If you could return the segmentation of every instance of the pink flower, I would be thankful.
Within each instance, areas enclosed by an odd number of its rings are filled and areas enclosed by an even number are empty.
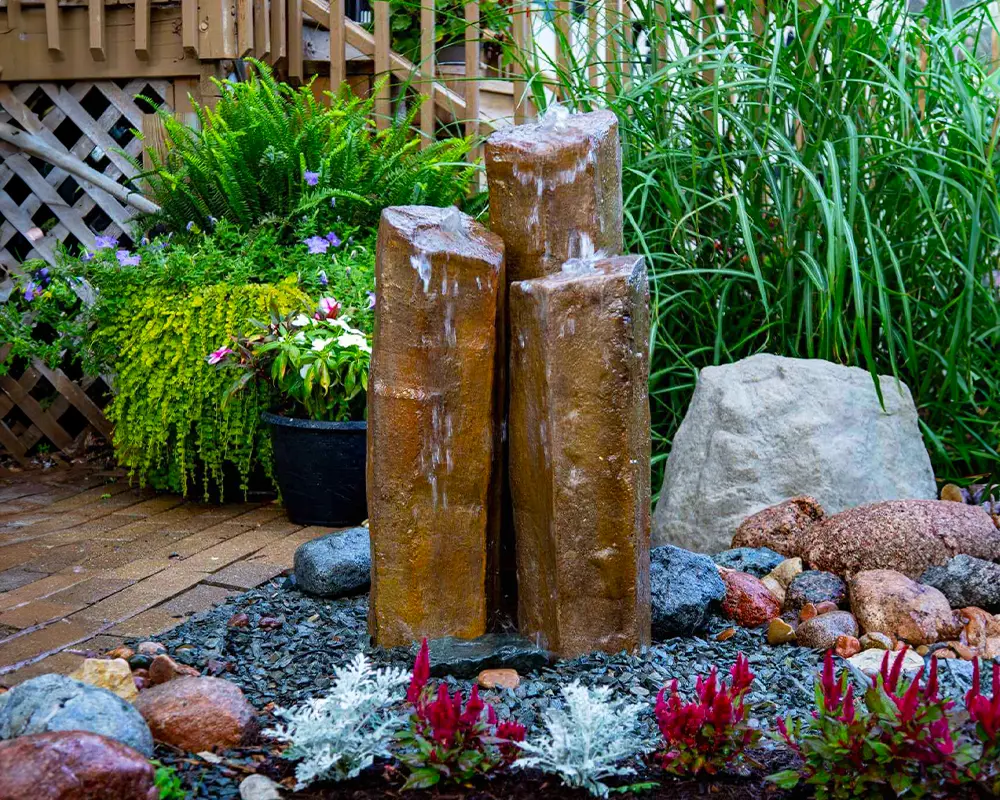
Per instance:
[[[325,297],[320,299],[318,306],[318,311],[315,315],[316,319],[336,319],[340,313],[341,307],[339,301],[332,297]]]
[[[226,347],[222,347],[213,352],[208,355],[206,360],[209,365],[215,365],[221,362],[234,352],[231,348]]]

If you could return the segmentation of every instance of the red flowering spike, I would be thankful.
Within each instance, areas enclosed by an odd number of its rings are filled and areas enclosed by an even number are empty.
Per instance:
[[[471,726],[478,722],[485,707],[484,702],[479,698],[478,689],[478,685],[474,685],[464,711],[461,714],[460,719],[463,725]],[[459,693],[459,709],[461,695]]]
[[[893,664],[887,680],[886,690],[892,693],[896,691],[904,660],[907,652],[909,648],[905,646],[899,652]]]
[[[938,658],[932,658],[930,672],[927,684],[924,691],[924,699],[928,701],[938,701],[937,695],[939,690],[938,671]]]
[[[965,697],[965,702],[967,707],[971,707],[975,698],[980,695],[980,686],[981,680],[979,658],[973,659],[973,674],[971,686]],[[994,695],[998,694],[994,689]]]
[[[888,684],[889,664],[890,651],[885,651],[882,660],[879,672],[877,675],[872,677],[872,684],[877,686],[877,681],[878,675],[882,677],[884,686]]]
[[[993,702],[996,703],[1000,697],[1000,662],[994,662],[992,670],[992,684]],[[977,666],[978,664],[978,658],[977,660]]]
[[[854,684],[849,684],[843,700],[843,710],[839,720],[849,725],[855,721],[854,690]]]
[[[415,660],[411,679],[409,687],[407,691],[407,701],[413,705],[417,704],[428,681],[430,673],[430,663],[427,639],[425,637],[422,642],[420,650]]]
[[[924,667],[921,667],[906,691],[901,700],[896,701],[897,708],[899,709],[901,722],[906,723],[910,722],[913,718],[916,712],[920,691],[920,680],[922,676]]]
[[[842,696],[841,682],[836,679],[832,651],[827,651],[825,658],[821,682],[825,710],[830,713],[834,712],[840,707]]]
[[[708,679],[704,681],[699,677],[698,695],[702,703],[707,706],[711,706],[715,698],[718,691],[717,676],[717,668],[713,667],[710,672]]]
[[[749,667],[749,663],[747,659],[742,653],[738,653],[736,660],[730,672],[731,685],[734,696],[741,695],[748,691],[755,677]]]

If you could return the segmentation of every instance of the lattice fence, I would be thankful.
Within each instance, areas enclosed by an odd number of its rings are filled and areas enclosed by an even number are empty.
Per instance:
[[[0,83],[0,119],[37,135],[53,148],[72,155],[121,184],[137,174],[126,155],[140,160],[143,145],[135,133],[152,110],[138,95],[173,107],[173,86],[169,80],[133,80],[63,83]],[[135,211],[96,187],[76,178],[59,168],[0,144],[0,284],[7,283],[27,259],[41,258],[53,264],[60,243],[75,252],[79,246],[92,247],[96,234],[115,235],[126,246],[130,245],[129,224]],[[0,376],[0,449],[22,464],[29,463],[32,455],[40,450],[76,455],[85,447],[93,434],[110,437],[111,426],[101,410],[111,396],[104,379],[75,373],[69,362],[54,370],[37,360],[31,363],[10,363],[8,374]],[[10,357],[10,345],[0,343],[0,363]]]

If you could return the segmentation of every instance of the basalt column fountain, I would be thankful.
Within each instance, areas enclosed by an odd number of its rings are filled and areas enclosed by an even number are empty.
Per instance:
[[[495,455],[500,419],[497,388],[499,349],[498,325],[505,297],[504,246],[500,238],[455,209],[410,206],[385,209],[378,232],[376,267],[377,300],[369,392],[368,479],[372,565],[369,629],[377,645],[389,647],[440,636],[477,637],[486,631],[497,567],[497,461]]]
[[[640,256],[569,260],[558,273],[511,284],[509,297],[510,337],[509,471],[516,535],[519,631],[564,658],[595,651],[631,650],[650,642],[650,422],[647,387],[648,373],[649,298],[646,269]]]

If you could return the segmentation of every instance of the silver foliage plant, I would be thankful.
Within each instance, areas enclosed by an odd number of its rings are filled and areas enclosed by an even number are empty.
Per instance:
[[[301,760],[296,769],[297,790],[317,780],[347,780],[355,777],[378,757],[389,757],[389,744],[405,719],[406,713],[399,703],[403,695],[400,687],[409,681],[410,673],[400,669],[375,669],[363,653],[358,653],[349,663],[335,670],[333,687],[326,697],[312,699],[292,710],[279,708],[274,713],[286,722],[265,732],[269,735],[291,745],[284,755],[288,758]]]
[[[521,744],[523,755],[513,767],[539,769],[559,776],[565,785],[586,789],[593,795],[606,797],[610,789],[602,780],[608,777],[631,774],[635,770],[620,763],[624,760],[648,749],[648,745],[638,731],[638,718],[642,704],[629,704],[624,699],[613,697],[611,687],[586,687],[576,681],[562,689],[564,707],[551,708],[544,713],[545,732],[534,739]]]

